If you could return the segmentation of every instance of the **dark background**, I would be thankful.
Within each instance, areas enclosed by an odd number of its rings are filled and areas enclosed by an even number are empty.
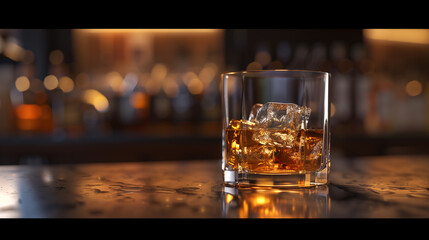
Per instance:
[[[1,101],[0,164],[46,164],[127,161],[147,161],[213,159],[221,159],[221,121],[219,85],[221,72],[246,70],[254,61],[259,69],[291,68],[329,71],[332,75],[332,98],[337,110],[332,117],[332,155],[353,157],[377,155],[428,154],[429,106],[429,92],[426,85],[428,74],[426,69],[429,61],[429,34],[428,30],[420,29],[405,33],[392,29],[382,38],[371,37],[371,30],[355,29],[213,29],[209,31],[190,29],[169,31],[165,29],[101,30],[92,32],[88,29],[1,29],[0,68],[2,78]],[[16,90],[15,80],[21,76],[41,82],[49,75],[71,78],[75,84],[72,92],[64,92],[58,88],[51,90],[44,88],[33,91],[31,82],[30,89],[21,92],[23,101],[12,100]],[[112,72],[120,73],[123,82],[129,72],[137,73],[138,83],[128,95],[118,93],[107,87],[107,74]],[[49,117],[23,121],[17,110],[21,104],[47,106],[50,113]],[[109,103],[108,110],[101,112],[82,100],[82,94],[89,89],[96,89],[105,96]],[[160,87],[156,92],[149,92],[147,82],[158,63],[167,68],[169,72],[159,81]],[[137,109],[129,104],[135,92],[146,98],[138,101],[145,106]],[[190,72],[199,78],[193,82],[198,92],[193,93],[184,75]],[[208,83],[204,83],[200,73],[208,66],[213,70]],[[62,54],[62,60],[57,62],[50,60],[51,53],[59,50]],[[86,73],[89,80],[84,84],[78,80],[81,73]],[[173,86],[173,95],[168,95],[168,87]],[[348,110],[342,111],[338,105],[345,105]],[[397,39],[404,34],[411,37],[404,39]],[[12,72],[13,76],[7,77],[6,71]],[[168,86],[168,80],[176,83]],[[410,83],[417,80],[417,86]]]

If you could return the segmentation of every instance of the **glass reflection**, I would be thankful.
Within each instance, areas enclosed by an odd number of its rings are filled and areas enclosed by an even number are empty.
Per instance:
[[[240,218],[324,218],[329,216],[330,206],[329,190],[328,186],[323,186],[307,189],[295,189],[291,190],[281,189],[240,189],[224,186],[222,203],[223,217]]]

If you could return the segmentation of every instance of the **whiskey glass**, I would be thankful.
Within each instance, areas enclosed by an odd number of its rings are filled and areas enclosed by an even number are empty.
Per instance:
[[[222,169],[225,184],[241,187],[273,187],[292,188],[309,187],[327,184],[330,166],[330,74],[326,72],[301,70],[261,70],[255,71],[230,72],[222,74],[222,104],[223,120],[222,143]]]

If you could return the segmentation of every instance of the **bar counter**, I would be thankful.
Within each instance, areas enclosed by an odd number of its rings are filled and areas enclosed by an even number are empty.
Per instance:
[[[38,165],[0,165],[0,218],[7,218],[425,218],[429,217],[429,156],[382,156],[384,157],[332,158],[332,167],[328,185],[304,189],[240,189],[223,186],[220,160],[158,161],[144,162]]]

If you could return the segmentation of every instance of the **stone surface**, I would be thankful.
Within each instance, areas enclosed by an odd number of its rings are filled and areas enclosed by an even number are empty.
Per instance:
[[[0,217],[7,218],[137,218],[282,218],[290,217],[299,218],[429,218],[429,156],[394,156],[349,159],[341,158],[333,159],[329,185],[315,188],[283,190],[263,189],[255,190],[230,188],[223,186],[220,160],[146,162],[132,163],[109,163],[62,165],[42,165],[36,166],[18,165],[0,166]]]

